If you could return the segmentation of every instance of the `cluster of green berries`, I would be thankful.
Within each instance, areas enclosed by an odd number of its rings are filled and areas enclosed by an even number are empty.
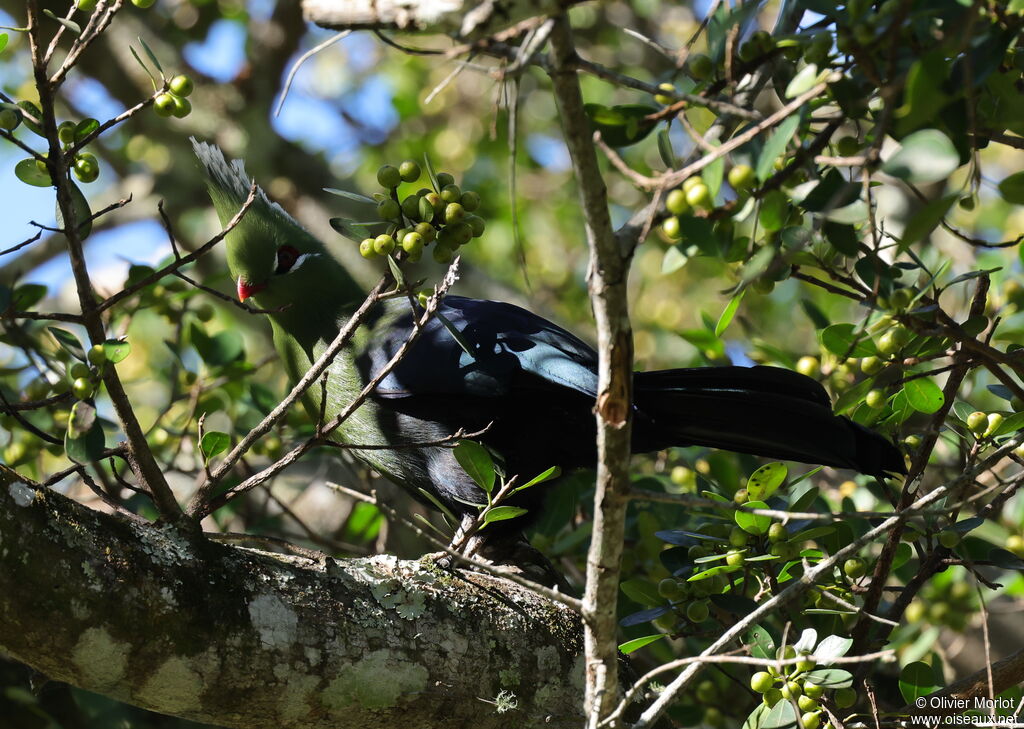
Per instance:
[[[941,584],[930,583],[920,595],[909,603],[903,615],[909,623],[918,623],[925,619],[932,625],[944,625],[960,633],[966,628],[969,617],[977,610],[976,595],[970,584],[962,580]]]
[[[71,390],[75,397],[80,400],[86,400],[92,397],[95,393],[102,368],[107,362],[107,355],[102,345],[97,344],[91,347],[87,353],[88,365],[86,362],[76,361],[67,368],[67,380],[70,384]]]
[[[192,110],[191,102],[186,98],[194,91],[194,82],[188,75],[180,74],[170,79],[167,83],[167,90],[156,96],[154,103],[154,111],[158,116],[167,117],[183,118],[189,115]]]
[[[795,701],[801,712],[801,725],[806,729],[817,729],[822,726],[821,713],[821,700],[827,689],[809,680],[808,675],[817,665],[814,656],[808,653],[797,654],[791,645],[777,651],[776,658],[783,660],[800,659],[793,663],[787,663],[779,669],[771,665],[764,671],[755,672],[750,680],[750,688],[761,695],[763,703],[771,709],[781,700]],[[837,708],[844,709],[854,705],[857,699],[857,692],[851,688],[835,689],[831,699]],[[832,724],[826,723],[823,729],[831,729]]]
[[[707,185],[701,177],[695,175],[685,180],[680,188],[672,189],[666,197],[665,204],[670,215],[662,224],[663,233],[671,240],[679,240],[682,236],[680,216],[691,214],[696,211],[706,212],[713,208],[714,201]],[[752,187],[755,175],[754,171],[749,165],[741,164],[731,168],[728,175],[729,182],[738,194],[743,194]]]
[[[485,227],[485,219],[473,213],[479,208],[481,201],[480,195],[474,191],[462,191],[450,173],[441,172],[435,176],[436,186],[421,189],[399,200],[398,189],[402,183],[414,183],[420,179],[421,169],[415,161],[407,160],[399,166],[385,165],[377,171],[377,181],[389,194],[376,194],[380,219],[388,223],[388,231],[375,237],[362,240],[359,245],[360,254],[366,258],[390,255],[400,248],[411,262],[419,261],[428,244],[435,243],[432,252],[434,260],[440,263],[450,263],[457,249],[483,234]]]
[[[769,554],[787,562],[799,558],[801,543],[790,541],[790,536],[787,526],[780,522],[772,522],[764,533],[760,535],[751,534],[738,526],[729,527],[725,524],[715,524],[706,526],[704,530],[708,535],[727,540],[725,543],[714,542],[708,547],[704,543],[691,546],[688,551],[688,557],[693,560],[717,554],[725,554],[725,563],[730,566],[742,566],[747,558],[759,554]],[[749,495],[746,489],[739,489],[734,495],[734,502],[740,505],[749,501]]]
[[[97,7],[99,0],[76,0],[76,8],[83,12],[91,12]],[[131,3],[135,6],[142,9],[146,9],[155,4],[156,0],[131,0]]]
[[[84,183],[91,183],[98,178],[100,170],[97,158],[92,153],[78,152],[70,162],[69,167],[77,179]],[[87,131],[99,126],[97,119],[86,119],[77,124],[71,121],[64,121],[58,127],[57,131],[60,142],[66,149],[85,138]],[[46,164],[37,160],[40,171],[46,172]]]
[[[987,413],[979,411],[974,411],[966,417],[966,424],[971,433],[980,439],[989,438],[995,434],[1002,425],[1005,419],[1001,413],[997,412]]]

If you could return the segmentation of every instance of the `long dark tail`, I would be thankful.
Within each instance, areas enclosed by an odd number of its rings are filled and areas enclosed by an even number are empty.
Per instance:
[[[786,369],[759,366],[755,367],[718,367],[641,372],[634,375],[634,397],[638,413],[634,439],[634,451],[648,451],[673,446],[699,445],[772,458],[852,469],[881,478],[886,473],[905,473],[904,459],[899,450],[883,436],[846,418],[834,415],[827,392],[814,380]]]

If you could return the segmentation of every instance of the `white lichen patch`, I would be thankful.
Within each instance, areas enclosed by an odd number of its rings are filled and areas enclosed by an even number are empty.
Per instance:
[[[164,661],[139,690],[138,696],[143,704],[163,713],[173,714],[195,711],[201,709],[201,694],[203,687],[203,679],[199,672],[194,668],[189,659],[173,656]]]
[[[259,634],[262,643],[271,646],[285,646],[293,644],[296,640],[297,634],[298,617],[294,611],[276,595],[265,593],[254,598],[249,604],[248,608],[251,621],[254,627]]]
[[[371,586],[371,594],[384,609],[395,609],[399,616],[407,620],[412,620],[418,617],[425,611],[425,594],[422,590],[414,589],[405,589],[400,581],[396,579],[388,579],[377,582]]]
[[[26,507],[31,505],[35,498],[36,492],[26,484],[22,482],[16,481],[10,484],[8,488],[9,494],[17,507]]]
[[[72,651],[71,660],[82,680],[82,684],[93,690],[102,690],[115,686],[124,679],[130,643],[115,640],[105,628],[93,627],[83,632]]]
[[[364,655],[362,659],[341,669],[321,694],[321,699],[326,707],[335,715],[343,714],[348,707],[355,705],[368,709],[381,709],[395,707],[405,697],[410,697],[426,688],[429,676],[426,668],[388,650],[379,650]]]

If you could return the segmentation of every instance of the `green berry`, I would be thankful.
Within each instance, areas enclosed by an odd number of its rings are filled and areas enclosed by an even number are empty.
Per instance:
[[[774,543],[786,540],[789,536],[788,530],[785,525],[779,522],[776,522],[771,524],[768,531],[768,537],[769,541]]]
[[[749,540],[749,535],[741,528],[737,526],[732,528],[729,534],[729,542],[731,546],[738,548],[742,548],[746,546]]]
[[[466,210],[459,202],[451,202],[446,206],[444,214],[444,219],[446,223],[455,223],[464,219],[466,215]]]
[[[456,222],[446,227],[446,230],[450,232],[451,240],[458,246],[467,244],[473,237],[473,230],[469,224],[465,222]]]
[[[804,729],[817,729],[821,726],[820,712],[805,712],[801,717],[801,721]]]
[[[988,427],[988,417],[986,413],[979,411],[972,412],[967,418],[966,422],[968,429],[973,433],[980,436]]]
[[[450,184],[441,189],[440,193],[441,199],[446,203],[458,203],[461,199],[462,193],[460,188],[454,184]]]
[[[824,693],[824,687],[809,681],[804,681],[803,686],[804,695],[815,700],[820,698]]]
[[[902,287],[894,290],[890,297],[890,306],[899,311],[905,310],[911,303],[915,294],[910,288]]]
[[[750,165],[740,164],[732,167],[728,174],[728,180],[730,185],[737,191],[741,191],[749,188],[753,184],[755,177],[754,169]]]
[[[375,249],[374,244],[375,242],[373,238],[366,238],[359,243],[359,252],[363,257],[368,259],[373,258],[377,255]]]
[[[76,0],[76,8],[81,11],[87,13],[92,12],[98,4],[98,0]]]
[[[21,117],[19,113],[10,108],[0,108],[0,129],[7,131],[12,131],[18,126],[21,120]]]
[[[426,193],[428,194],[418,198],[418,214],[414,216],[409,216],[415,219],[430,222],[435,217],[435,208],[429,196],[436,194],[432,193]]]
[[[694,187],[700,185],[706,185],[700,175],[693,175],[682,182],[682,189],[684,192],[688,192]]]
[[[11,443],[4,449],[3,454],[4,462],[8,465],[19,465],[28,455],[28,449],[25,443],[20,441],[16,441]]]
[[[816,357],[810,356],[803,356],[796,362],[796,371],[808,377],[816,377],[820,372],[820,362]]]
[[[777,688],[770,688],[764,692],[762,700],[764,704],[770,708],[774,707],[777,703],[783,699],[783,695],[781,690]]]
[[[760,694],[764,694],[774,686],[774,679],[772,675],[764,671],[761,671],[754,674],[750,680],[750,685],[751,689]]]
[[[686,612],[686,616],[689,621],[695,624],[701,623],[709,618],[709,609],[707,601],[701,600],[692,602],[687,607]]]
[[[686,198],[686,193],[681,188],[677,188],[670,191],[666,198],[666,207],[668,211],[674,215],[680,215],[688,213],[691,208]]]
[[[420,219],[420,198],[414,195],[406,197],[402,202],[400,206],[402,214],[407,218],[411,220],[416,221]]]
[[[863,559],[853,558],[845,561],[843,565],[843,572],[850,578],[855,580],[864,576],[867,570],[867,566]]]
[[[484,219],[477,215],[471,214],[466,217],[464,222],[468,224],[472,232],[472,237],[481,237],[485,230],[486,224]]]
[[[734,493],[733,499],[734,503],[738,504],[742,504],[746,503],[749,499],[749,494],[746,488],[741,488]]]
[[[984,437],[989,437],[994,436],[1004,422],[1004,417],[1001,413],[995,412],[987,415],[987,426],[983,434]]]
[[[172,113],[175,118],[184,118],[190,114],[192,110],[192,103],[187,99],[182,97],[171,95],[174,104]]]
[[[654,100],[658,103],[667,106],[672,104],[675,100],[676,89],[673,84],[665,82],[658,85],[658,89],[664,93],[654,95]]]
[[[80,378],[88,378],[91,374],[91,370],[89,366],[83,362],[76,362],[69,368],[69,374],[72,380]]]
[[[152,6],[155,2],[155,0],[131,0],[132,4],[142,9],[146,9]]]
[[[878,342],[878,350],[884,354],[888,355],[892,355],[896,353],[906,345],[910,338],[908,330],[901,326],[897,326],[884,333]]]
[[[433,248],[433,257],[436,262],[444,264],[450,263],[454,256],[454,250],[448,247],[438,244]]]
[[[832,697],[837,707],[841,709],[849,708],[855,704],[857,699],[857,691],[851,687],[837,689]]]
[[[855,156],[859,153],[861,146],[859,141],[856,137],[850,136],[845,136],[836,141],[836,150],[839,155],[845,157]]]
[[[666,218],[662,225],[662,230],[669,239],[673,240],[677,240],[681,238],[682,234],[680,222],[678,218],[674,216]]]
[[[83,377],[78,377],[72,384],[72,391],[76,398],[83,400],[87,399],[93,395],[94,389],[92,383],[87,379]]]
[[[879,389],[872,389],[865,395],[865,402],[867,406],[873,409],[877,409],[881,408],[886,404],[887,398],[884,392]]]
[[[455,183],[454,177],[450,173],[441,172],[436,175],[436,179],[439,190],[442,190],[446,187]]]
[[[696,687],[695,694],[697,698],[701,703],[706,704],[713,703],[719,696],[718,688],[714,682],[710,680],[704,680]]]
[[[865,357],[860,360],[860,368],[863,373],[867,375],[872,375],[876,374],[884,368],[885,364],[880,358],[873,356]]]
[[[393,236],[386,234],[382,234],[377,236],[374,240],[373,246],[376,253],[380,255],[386,255],[391,253],[396,247],[396,242]]]
[[[194,82],[188,75],[180,74],[175,76],[169,81],[168,86],[170,92],[180,97],[188,97],[194,90]]]
[[[745,558],[743,552],[736,550],[730,550],[726,556],[726,564],[730,566],[740,566],[744,564]]]
[[[436,237],[436,230],[429,222],[421,222],[416,224],[414,230],[421,235],[425,244],[433,241]]]
[[[688,558],[692,561],[703,557],[708,556],[709,552],[707,548],[699,544],[688,547],[687,554]]]
[[[801,711],[806,712],[812,712],[818,710],[820,707],[820,703],[813,698],[805,694],[798,699],[798,705]]]
[[[692,207],[696,208],[709,207],[712,201],[710,190],[705,184],[693,185],[686,193],[686,200]]]
[[[814,669],[817,664],[814,658],[808,655],[797,663],[796,666],[798,672],[808,672]]]
[[[398,169],[402,181],[409,183],[417,181],[421,175],[421,171],[418,163],[412,160],[407,160],[402,162]]]
[[[73,165],[73,170],[76,177],[83,183],[90,183],[94,181],[98,178],[100,169],[98,162],[95,156],[89,153],[83,153],[76,156]]]
[[[434,215],[438,215],[443,213],[446,204],[442,197],[438,194],[433,192],[429,192],[421,199],[431,206],[431,211],[430,215],[422,215],[423,219],[429,221]],[[421,211],[423,210],[422,203],[421,204]]]
[[[393,199],[385,199],[378,204],[378,213],[382,220],[392,220],[398,218],[402,212],[401,205]]]
[[[154,105],[154,110],[157,115],[165,118],[173,115],[175,107],[175,97],[167,93],[162,93],[155,98]]]
[[[1019,557],[1024,557],[1024,536],[1014,534],[1007,537],[1004,545],[1007,551],[1009,551]]]
[[[401,242],[402,247],[405,252],[411,255],[422,254],[423,249],[425,244],[422,236],[418,233],[414,231],[405,235]]]
[[[76,124],[71,121],[65,121],[60,124],[57,131],[60,142],[66,145],[74,142],[75,138],[75,134]]]
[[[389,165],[385,165],[380,167],[377,173],[377,181],[383,188],[390,189],[397,188],[401,182],[401,175],[397,167]]]
[[[797,699],[803,694],[801,683],[796,681],[788,681],[783,686],[781,690],[783,697],[787,699]]]
[[[681,595],[681,589],[678,581],[672,577],[668,577],[661,580],[658,585],[658,592],[660,596],[670,600],[677,600]]]
[[[479,208],[481,200],[480,195],[474,191],[467,191],[462,193],[461,197],[459,202],[467,212],[472,212]]]
[[[87,355],[89,362],[97,366],[103,365],[107,360],[107,354],[102,344],[96,344],[91,347],[88,352]]]

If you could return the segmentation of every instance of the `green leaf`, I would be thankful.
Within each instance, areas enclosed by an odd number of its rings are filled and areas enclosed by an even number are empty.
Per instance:
[[[87,118],[78,123],[75,128],[74,136],[75,142],[80,143],[99,129],[100,123],[94,118]]]
[[[513,493],[518,492],[560,476],[561,474],[561,470],[559,466],[552,466],[530,480],[514,489]]]
[[[77,336],[66,330],[55,327],[47,327],[47,329],[54,337],[57,341],[59,345],[77,359],[83,362],[86,361],[86,356],[85,351]]]
[[[753,535],[758,536],[765,534],[768,530],[772,521],[771,517],[753,514],[742,511],[736,511],[734,516],[736,524],[745,531]],[[744,506],[754,509],[768,509],[770,508],[766,503],[756,500],[745,502]]]
[[[786,99],[792,99],[797,97],[813,88],[816,82],[818,75],[818,66],[812,63],[807,65],[794,76],[787,86],[785,92]]]
[[[230,445],[230,436],[226,433],[215,431],[210,431],[204,433],[200,441],[199,446],[205,462],[209,462],[211,458],[227,450]]]
[[[27,115],[23,114],[23,121],[28,129],[38,136],[46,138],[41,126],[28,118],[29,114],[34,120],[42,121],[42,113],[38,106],[29,100],[18,101],[17,106],[21,108]]]
[[[484,514],[484,525],[499,521],[512,519],[527,513],[527,509],[511,506],[498,506],[487,510]]]
[[[1000,436],[1016,432],[1024,427],[1024,412],[1020,412],[1007,417],[999,427],[992,435],[996,436]]]
[[[730,324],[744,296],[745,288],[733,296],[723,311],[719,318],[714,331],[716,336],[720,337]]]
[[[914,703],[916,699],[929,695],[941,688],[941,684],[937,679],[936,673],[932,666],[922,661],[916,661],[903,667],[900,673],[899,682],[900,691],[905,701],[909,704]]]
[[[208,366],[215,367],[224,365],[235,361],[244,355],[244,345],[241,335],[234,329],[223,331],[211,337],[198,325],[193,323],[190,328],[190,337],[192,345],[203,360]]]
[[[158,72],[163,74],[163,70],[156,56],[144,39],[140,36],[138,39],[144,50]]]
[[[1024,172],[1017,172],[1005,178],[999,183],[998,188],[1003,199],[1011,204],[1024,205]]]
[[[853,681],[853,675],[847,671],[839,669],[822,669],[809,672],[804,676],[805,680],[810,681],[818,685],[828,689],[845,688],[851,686]]]
[[[937,129],[925,129],[912,133],[903,139],[901,147],[882,165],[881,170],[885,173],[912,183],[928,183],[945,179],[960,166],[959,155],[947,136]]]
[[[906,225],[899,247],[899,251],[904,251],[909,246],[925,238],[939,225],[952,206],[957,200],[959,195],[953,194],[933,200],[914,213]]]
[[[855,228],[851,225],[827,221],[823,227],[823,233],[830,244],[839,252],[848,257],[853,257],[857,255],[859,250],[858,245],[858,240]]]
[[[42,11],[44,15],[49,17],[59,23],[72,33],[76,35],[81,35],[81,28],[79,24],[71,20],[59,17],[50,10],[44,8]]]
[[[482,445],[472,440],[460,440],[458,444],[453,450],[453,454],[460,465],[476,484],[488,494],[492,492],[496,476],[494,462],[486,448]]]
[[[659,131],[657,137],[657,141],[659,154],[663,162],[668,169],[674,169],[676,165],[676,161],[670,138],[669,129],[666,127]]]
[[[128,357],[131,351],[131,346],[128,341],[112,339],[103,342],[102,347],[109,363],[115,364],[122,361]]]
[[[789,216],[790,210],[790,202],[785,193],[777,189],[768,191],[761,200],[758,215],[758,222],[768,232],[778,231],[782,228]],[[761,250],[768,250],[774,253],[768,246]]]
[[[837,658],[844,656],[849,650],[853,643],[852,639],[835,635],[830,635],[822,639],[813,652],[818,663],[823,666],[828,666]]]
[[[352,227],[358,224],[354,221],[344,218],[337,217],[329,219],[329,223],[334,230],[349,239],[358,243],[368,236]]]
[[[621,147],[631,145],[642,140],[655,128],[656,122],[645,120],[646,117],[659,111],[656,107],[637,104],[630,104],[607,107],[600,104],[588,103],[584,107],[592,128],[600,132],[605,142],[612,147]]]
[[[714,199],[720,190],[724,177],[725,161],[724,156],[717,158],[703,169],[701,173],[701,177],[708,188],[711,198]]]
[[[73,405],[64,442],[65,452],[69,459],[76,463],[83,464],[95,461],[102,457],[105,447],[105,440],[103,432],[95,413],[95,408],[87,402],[81,401]]]
[[[769,659],[774,659],[776,647],[770,633],[762,625],[755,625],[748,630],[743,636],[743,642],[751,645],[751,655],[756,658]]]
[[[21,181],[29,185],[39,187],[52,187],[53,183],[48,172],[40,168],[35,158],[26,158],[17,163],[14,170],[16,177]]]
[[[619,645],[618,649],[622,653],[627,655],[643,647],[667,636],[665,633],[654,634],[630,640]]]
[[[19,286],[14,290],[12,298],[14,308],[23,311],[30,309],[45,298],[48,290],[45,285],[39,284],[27,283]]]
[[[1005,549],[997,548],[989,551],[988,559],[995,565],[1001,568],[1013,570],[1024,571],[1024,559],[1021,558]]]
[[[759,702],[756,708],[745,719],[741,729],[761,729],[765,716],[771,711],[763,702]]]
[[[759,180],[764,181],[773,173],[775,161],[784,154],[790,141],[795,133],[801,121],[801,113],[797,113],[782,121],[776,130],[764,145],[758,158],[755,171]]]
[[[156,80],[153,74],[148,67],[142,60],[134,48],[135,47],[129,46],[129,50],[137,62],[150,78],[156,88]]]
[[[876,355],[877,351],[874,344],[868,335],[863,332],[858,332],[856,327],[851,323],[840,323],[828,327],[820,332],[822,346],[830,352],[841,357],[845,356],[862,358]]]
[[[405,288],[405,279],[403,273],[394,258],[389,254],[385,256],[388,263],[389,268],[397,286],[400,290]]]
[[[620,582],[620,590],[629,598],[640,605],[651,606],[661,605],[665,603],[665,599],[660,595],[656,586],[647,580],[641,579],[633,579]]]
[[[781,485],[785,480],[788,474],[788,469],[783,462],[772,462],[763,465],[754,471],[748,479],[746,486],[750,498],[759,501],[763,501],[771,496]]]
[[[364,203],[375,204],[375,201],[371,198],[357,193],[335,188],[323,188],[325,192],[358,202]]]
[[[794,729],[798,726],[797,721],[797,713],[792,701],[780,700],[762,718],[760,724],[760,729]]]
[[[916,410],[923,413],[934,413],[944,405],[944,396],[941,389],[929,378],[918,378],[905,383],[903,390],[909,404]]]
[[[7,33],[0,33],[0,52],[2,52],[6,47],[9,41],[9,37]]]
[[[87,200],[77,185],[69,180],[68,182],[77,232],[80,239],[85,240],[90,234],[93,228],[92,213]],[[56,223],[59,228],[65,228],[65,223],[60,206],[57,204],[55,210]]]

